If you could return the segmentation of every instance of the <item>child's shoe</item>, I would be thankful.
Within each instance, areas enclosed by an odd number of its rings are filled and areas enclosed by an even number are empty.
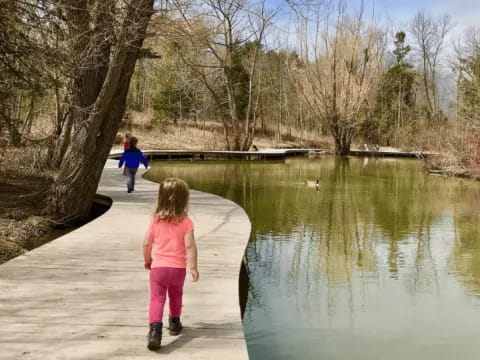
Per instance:
[[[179,317],[174,317],[176,318],[169,317],[169,325],[168,327],[170,336],[171,335],[177,335],[182,331],[183,327]]]
[[[162,330],[163,324],[158,322],[153,322],[155,323],[150,324],[150,328],[148,336],[148,344],[147,346],[149,350],[157,350],[160,348],[161,344],[162,334]]]

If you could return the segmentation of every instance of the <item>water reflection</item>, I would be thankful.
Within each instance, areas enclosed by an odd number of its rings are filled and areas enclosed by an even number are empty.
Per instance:
[[[454,222],[455,234],[455,244],[453,260],[453,270],[459,274],[462,282],[467,288],[472,295],[480,295],[480,246],[479,235],[480,201],[480,196],[478,192],[472,192],[464,203],[458,205],[455,212]]]
[[[253,222],[253,235],[245,256],[250,278],[250,286],[244,321],[250,359],[390,359],[419,358],[426,359],[477,358],[480,314],[478,310],[480,289],[479,190],[476,183],[424,175],[419,161],[390,159],[302,159],[276,163],[258,162],[243,162],[157,163],[150,175],[157,179],[172,175],[185,178],[193,188],[221,195],[243,205]],[[303,181],[313,181],[320,177],[320,190],[305,186]]]

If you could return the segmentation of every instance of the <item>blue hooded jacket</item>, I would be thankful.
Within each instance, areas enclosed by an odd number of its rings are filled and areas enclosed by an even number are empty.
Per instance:
[[[141,151],[135,147],[131,146],[129,149],[125,150],[119,160],[119,167],[122,167],[124,163],[127,168],[138,168],[141,161],[144,165],[146,169],[148,166],[148,162]]]

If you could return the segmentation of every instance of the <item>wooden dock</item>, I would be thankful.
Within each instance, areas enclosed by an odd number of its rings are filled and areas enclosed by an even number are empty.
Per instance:
[[[142,150],[142,151],[148,159],[169,160],[282,160],[292,156],[302,156],[314,151],[320,151],[322,150],[302,149],[268,149],[270,150],[254,151],[213,151],[191,150]],[[121,151],[112,151],[110,157],[117,160],[121,155]]]
[[[179,337],[171,337],[166,330],[159,353],[149,351],[146,347],[148,324],[148,271],[144,270],[141,245],[157,196],[158,185],[139,178],[134,193],[127,195],[124,177],[115,160],[109,160],[106,165],[98,191],[113,200],[112,207],[103,215],[86,225],[45,245],[0,265],[0,359],[85,359],[216,359],[243,360],[248,358],[240,315],[238,288],[239,269],[250,232],[250,222],[242,208],[232,202],[214,195],[192,191],[190,213],[195,225],[195,232],[199,253],[200,282],[196,283],[186,281],[182,319],[186,328]]]
[[[260,151],[213,151],[191,150],[146,150],[142,151],[148,159],[165,160],[258,160],[283,160],[289,157],[311,155],[321,155],[326,154],[326,151],[321,149],[268,149]],[[439,154],[428,152],[376,151],[357,150],[353,150],[349,152],[349,156],[370,157],[386,157],[409,158],[414,158],[423,159],[430,156],[434,156]],[[118,159],[123,151],[112,151],[109,158]]]
[[[418,152],[384,151],[375,151],[357,150],[353,150],[348,154],[351,156],[375,157],[386,157],[409,158],[415,158],[422,159],[435,154],[428,152]]]

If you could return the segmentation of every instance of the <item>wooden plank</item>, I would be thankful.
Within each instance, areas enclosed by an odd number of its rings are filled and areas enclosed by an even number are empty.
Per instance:
[[[353,150],[349,152],[349,155],[354,156],[360,156],[383,157],[388,157],[409,158],[423,158],[429,155],[427,154],[429,153],[419,152],[401,152],[375,151],[357,150]]]

